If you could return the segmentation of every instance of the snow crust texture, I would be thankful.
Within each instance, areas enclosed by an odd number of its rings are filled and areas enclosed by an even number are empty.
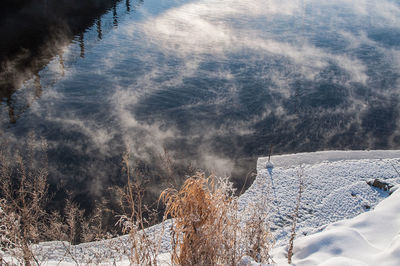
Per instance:
[[[280,157],[287,159],[290,155],[272,157],[273,168],[266,168],[267,158],[259,158],[257,168],[258,174],[253,184],[240,198],[240,207],[243,211],[252,202],[256,202],[263,197],[268,197],[268,209],[271,229],[276,239],[276,246],[286,245],[289,237],[293,214],[299,189],[299,181],[301,177],[303,184],[303,190],[296,232],[298,237],[322,231],[329,224],[344,219],[352,218],[361,213],[367,212],[374,208],[380,201],[389,196],[389,192],[369,186],[366,181],[377,178],[394,185],[400,184],[400,178],[395,169],[400,169],[400,158],[390,158],[374,159],[351,159],[350,152],[338,152],[345,155],[345,160],[340,160],[337,152],[320,152],[318,153],[296,154],[292,157],[301,158],[301,164],[295,164],[296,160],[290,160],[291,164],[283,164],[279,167]],[[324,159],[316,163],[319,154],[323,154]],[[329,159],[329,153],[334,154],[334,160]],[[306,164],[309,160],[313,164]],[[364,155],[370,153],[364,151]]]
[[[301,208],[294,247],[293,264],[298,265],[400,265],[400,190],[397,189],[400,182],[398,171],[400,167],[400,159],[392,155],[396,152],[387,153],[387,158],[380,152],[333,152],[331,158],[329,152],[322,152],[322,158],[318,158],[321,153],[285,155],[283,159],[278,156],[270,160],[274,163],[274,169],[266,168],[266,158],[260,158],[258,162],[258,175],[253,185],[241,198],[244,208],[247,203],[266,193],[272,199],[270,208],[271,226],[277,239],[277,244],[272,253],[275,261],[278,265],[287,265],[287,247],[290,222],[290,216],[294,211],[299,175],[304,181],[304,190],[301,201]],[[376,178],[396,186],[390,191],[394,193],[390,197],[388,192],[369,186],[366,181]],[[382,159],[364,159],[371,155],[378,154]],[[299,158],[301,165],[296,166],[294,158]],[[344,160],[340,160],[340,153],[344,154]],[[283,224],[283,228],[278,227]]]

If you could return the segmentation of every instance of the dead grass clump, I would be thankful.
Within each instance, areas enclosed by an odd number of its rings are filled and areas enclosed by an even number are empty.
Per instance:
[[[169,217],[173,218],[172,227],[172,263],[180,265],[235,265],[240,259],[238,252],[240,246],[238,243],[239,237],[235,229],[238,229],[239,221],[237,214],[237,198],[233,196],[234,190],[229,182],[225,179],[219,179],[213,175],[207,178],[202,172],[197,174],[187,179],[180,190],[167,189],[162,193],[160,197],[166,205],[165,218]]]

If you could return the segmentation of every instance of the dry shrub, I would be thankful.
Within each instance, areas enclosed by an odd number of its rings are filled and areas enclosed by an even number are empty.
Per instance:
[[[65,222],[67,238],[66,240],[72,244],[77,244],[80,242],[81,236],[81,228],[84,223],[84,210],[79,209],[79,204],[78,204],[74,202],[69,198],[65,201],[64,213],[65,211]]]
[[[94,241],[101,240],[105,238],[110,234],[105,230],[102,217],[109,212],[104,203],[97,203],[95,207],[90,214],[86,213],[85,214],[85,210],[81,209],[78,203],[74,202],[72,199],[72,194],[68,193],[69,195],[65,201],[63,218],[60,223],[65,227],[65,236],[60,236],[56,239],[61,240],[65,240],[73,244],[77,244],[81,243]]]
[[[257,262],[264,263],[274,263],[269,253],[275,243],[269,227],[268,212],[267,195],[262,195],[257,202],[249,205],[245,213],[244,226],[241,232],[244,251],[244,254],[252,258]]]
[[[83,213],[84,217],[83,221],[81,224],[81,242],[88,242],[104,240],[116,235],[116,233],[107,230],[107,225],[103,217],[109,216],[113,212],[108,208],[106,207],[107,203],[103,201],[104,202],[97,202],[93,210],[90,215]]]
[[[20,217],[13,212],[9,213],[3,210],[7,208],[7,203],[4,199],[0,199],[0,243],[1,247],[0,252],[0,265],[7,264],[6,262],[13,258],[17,262],[22,265],[24,262],[24,257],[30,256],[30,249],[27,251],[24,250],[22,245],[23,241],[19,232],[20,224]]]
[[[212,192],[215,187],[212,178],[205,178],[204,174],[199,174],[186,180],[180,191],[169,189],[162,193],[161,197],[166,205],[165,216],[169,215],[174,218],[172,230],[173,234],[173,243],[172,262],[181,265],[213,265],[217,264],[218,258],[218,248],[222,234],[221,229],[222,223],[216,220],[224,218],[224,209],[218,209],[218,203],[224,203],[230,199],[217,199]],[[222,215],[219,215],[219,211],[222,211]]]
[[[163,192],[160,197],[167,207],[163,218],[172,217],[172,250],[171,259],[173,264],[186,265],[238,265],[245,254],[260,262],[270,262],[269,252],[272,243],[267,224],[267,218],[258,205],[251,206],[250,211],[245,214],[247,218],[243,219],[242,214],[238,210],[238,198],[231,182],[226,178],[220,178],[212,175],[206,178],[204,173],[197,173],[186,180],[180,190],[168,189]],[[29,265],[33,262],[40,265],[43,255],[38,259],[32,249],[32,244],[51,239],[65,240],[71,243],[109,238],[102,233],[102,210],[100,206],[92,217],[86,218],[84,212],[70,199],[66,201],[63,215],[57,212],[49,214],[43,209],[48,199],[46,143],[41,144],[42,151],[41,165],[38,161],[35,151],[37,144],[28,143],[29,152],[23,157],[17,154],[12,165],[4,152],[0,149],[0,264],[4,262],[4,256],[11,256],[21,264]],[[124,215],[120,216],[119,223],[123,232],[129,234],[128,248],[130,263],[136,265],[157,265],[157,257],[159,253],[163,231],[155,235],[148,235],[144,229],[151,223],[144,214],[150,212],[143,204],[144,189],[141,176],[131,168],[129,156],[127,152],[123,158],[124,167],[127,177],[126,187],[116,189]],[[99,263],[110,254],[94,249],[87,263]],[[65,256],[69,256],[78,264],[83,260],[73,247],[69,243],[65,245]],[[168,167],[167,172],[173,172]],[[265,206],[267,202],[260,203]]]
[[[83,241],[100,239],[96,222],[99,215],[85,217],[84,212],[79,206],[70,199],[66,200],[63,216],[57,210],[50,213],[46,211],[46,206],[50,198],[48,191],[47,143],[43,140],[38,141],[32,132],[30,133],[26,143],[26,151],[21,155],[17,150],[14,155],[5,149],[9,145],[3,145],[0,151],[0,232],[0,247],[2,254],[21,264],[29,265],[33,262],[37,264],[48,255],[41,252],[37,252],[38,246],[34,245],[42,241],[55,240],[67,241],[75,244]],[[71,250],[66,248],[66,254],[73,257]]]
[[[77,203],[72,200],[72,194],[67,192],[68,196],[65,201],[62,216],[58,211],[54,211],[48,215],[48,225],[47,230],[45,233],[47,240],[55,240],[60,241],[64,255],[60,262],[68,258],[73,260],[77,266],[81,263],[85,264],[99,262],[107,258],[103,256],[101,250],[97,249],[87,249],[84,256],[82,254],[74,245],[86,242],[96,241],[100,241],[111,238],[113,235],[104,230],[102,223],[102,215],[106,210],[100,205],[93,210],[91,214],[85,214],[85,212]],[[35,245],[34,254],[38,254],[39,261],[46,261],[49,255],[42,251],[40,245]]]
[[[140,180],[143,180],[138,173],[130,167],[130,157],[128,151],[123,157],[124,170],[125,170],[127,177],[127,184],[122,188],[116,188],[116,190],[120,200],[120,206],[124,214],[120,216],[118,223],[122,228],[122,232],[129,235],[129,243],[130,251],[128,255],[131,265],[157,265],[157,257],[160,249],[162,232],[156,235],[148,235],[144,229],[150,225],[150,221],[144,217],[144,211],[150,212],[143,203],[144,188]]]
[[[247,223],[242,224],[240,214],[238,210],[238,199],[234,194],[232,183],[226,178],[220,178],[213,176],[205,177],[204,173],[199,173],[187,179],[180,190],[167,189],[161,194],[161,198],[166,205],[165,218],[173,218],[172,229],[172,254],[171,259],[173,264],[184,265],[237,265],[245,254],[255,258],[257,254],[262,254],[262,250],[270,247],[265,244],[270,237],[266,230],[261,229],[264,225],[264,221],[258,223],[252,222],[263,217],[250,218]],[[255,242],[247,243],[250,236],[259,237]],[[248,252],[250,245],[254,252]]]
[[[9,245],[2,246],[3,249],[10,253],[22,263],[26,265],[30,265],[32,260],[37,262],[31,248],[31,244],[43,241],[48,222],[46,213],[44,207],[48,199],[47,170],[47,143],[43,140],[39,143],[36,142],[33,134],[31,133],[26,144],[27,152],[23,156],[17,152],[12,158],[4,149],[0,150],[0,195],[2,199],[2,206],[3,218],[0,226],[7,229],[9,233]]]

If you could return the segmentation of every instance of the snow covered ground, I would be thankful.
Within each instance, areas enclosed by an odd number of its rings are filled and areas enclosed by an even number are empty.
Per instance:
[[[300,216],[297,228],[297,239],[294,244],[293,264],[301,265],[400,265],[400,191],[396,191],[389,197],[389,192],[369,186],[365,181],[377,178],[390,184],[396,185],[400,184],[400,177],[398,172],[400,167],[399,151],[385,151],[351,152],[333,151],[272,157],[271,161],[274,165],[273,169],[264,169],[268,158],[260,158],[258,162],[258,176],[252,187],[241,197],[244,205],[260,196],[260,192],[273,194],[271,218],[277,241],[276,247],[273,251],[274,260],[278,265],[287,264],[287,252],[288,232],[290,232],[290,220],[288,216],[293,212],[298,185],[298,175],[300,174],[304,182],[304,191],[302,196]],[[284,226],[275,228],[276,224]]]
[[[293,262],[297,265],[383,265],[387,266],[391,265],[395,266],[400,264],[400,191],[398,188],[390,197],[384,200],[375,207],[375,209],[361,214],[351,219],[344,220],[330,224],[323,231],[295,240]],[[278,264],[286,264],[285,249],[281,247],[274,250],[275,260]]]
[[[296,231],[297,235],[294,246],[293,264],[301,265],[400,265],[400,188],[389,197],[389,192],[367,185],[368,180],[379,179],[397,187],[400,183],[400,151],[331,151],[277,156],[270,157],[274,168],[266,168],[268,158],[259,158],[257,168],[258,173],[253,185],[239,198],[239,209],[245,212],[249,205],[256,202],[265,201],[264,211],[268,212],[271,230],[276,240],[275,247],[272,252],[274,261],[279,265],[287,264],[286,251],[299,189],[300,180],[304,183]],[[67,243],[55,242],[43,243],[38,247],[49,265],[74,265],[78,262],[87,262],[92,254],[98,254],[99,261],[92,258],[92,264],[101,262],[105,265],[116,262],[120,265],[128,265],[126,255],[129,249],[126,245],[126,236],[114,239],[72,246]],[[146,230],[151,234],[155,234],[164,229],[161,244],[161,253],[166,253],[170,250],[169,227],[168,221],[164,226],[157,225]],[[168,253],[163,256],[166,265],[168,260]],[[108,257],[108,261],[103,258]]]
[[[277,156],[270,157],[275,168],[270,169],[266,168],[268,158],[259,158],[257,166],[257,177],[253,184],[240,198],[241,207],[246,208],[247,203],[254,202],[265,195],[270,199],[269,203],[271,227],[277,241],[276,246],[287,244],[292,224],[292,216],[295,206],[299,188],[299,178],[303,179],[303,192],[301,200],[301,205],[297,227],[297,236],[306,235],[321,231],[327,224],[354,217],[371,209],[378,203],[389,195],[389,193],[368,185],[366,181],[377,178],[392,184],[400,184],[400,177],[396,170],[400,172],[400,151],[331,151]]]

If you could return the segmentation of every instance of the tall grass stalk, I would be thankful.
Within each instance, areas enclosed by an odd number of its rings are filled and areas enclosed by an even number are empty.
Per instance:
[[[130,251],[128,256],[131,264],[134,265],[157,265],[157,257],[160,249],[162,232],[160,232],[156,235],[151,235],[147,234],[145,228],[151,223],[144,216],[144,211],[145,207],[143,201],[144,189],[142,185],[140,175],[135,170],[130,167],[130,160],[129,153],[125,153],[123,160],[124,167],[127,177],[127,183],[125,187],[121,188],[116,188],[120,199],[120,205],[124,214],[120,216],[118,223],[122,228],[122,232],[129,235],[129,241]]]
[[[304,170],[305,169],[301,168],[298,173],[299,186],[297,199],[296,200],[296,204],[293,215],[292,216],[292,224],[291,233],[289,241],[288,251],[287,255],[288,259],[288,264],[291,264],[292,262],[293,253],[295,236],[296,236],[296,231],[297,221],[299,216],[299,212],[301,203],[301,199],[304,187],[304,179],[303,181]]]

